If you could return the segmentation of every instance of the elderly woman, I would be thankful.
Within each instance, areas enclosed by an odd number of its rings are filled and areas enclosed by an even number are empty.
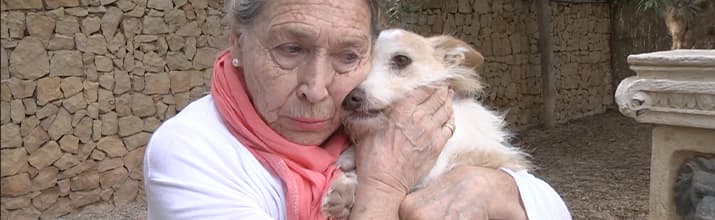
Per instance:
[[[372,43],[377,33],[377,15],[376,0],[227,0],[231,7],[230,15],[231,25],[230,48],[218,55],[214,67],[211,94],[192,103],[177,115],[163,124],[153,135],[146,151],[144,172],[149,219],[324,219],[320,209],[322,196],[337,171],[333,164],[340,153],[349,146],[348,140],[341,130],[341,103],[347,94],[363,80],[369,70]],[[356,161],[359,183],[350,219],[458,219],[570,219],[569,212],[558,195],[547,184],[525,172],[468,167],[455,168],[438,181],[416,192],[408,191],[428,171],[452,131],[443,125],[451,120],[450,95],[447,88],[432,89],[424,88],[397,104],[396,108],[434,115],[430,121],[415,122],[404,115],[391,118],[385,133],[364,141],[357,148],[357,155],[366,155]],[[411,133],[404,129],[425,131],[431,141],[413,143]],[[414,149],[433,149],[422,152]]]

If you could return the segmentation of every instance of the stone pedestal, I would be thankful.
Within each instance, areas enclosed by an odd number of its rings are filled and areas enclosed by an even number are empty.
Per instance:
[[[674,50],[634,55],[628,56],[628,62],[637,75],[623,80],[618,86],[615,97],[621,113],[640,122],[654,124],[652,146],[649,212],[649,220],[682,219],[676,214],[674,200],[674,188],[678,169],[684,161],[698,155],[715,155],[715,50]]]

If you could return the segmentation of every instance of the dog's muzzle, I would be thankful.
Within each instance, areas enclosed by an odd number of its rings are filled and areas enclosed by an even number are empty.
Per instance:
[[[345,110],[350,111],[354,111],[365,108],[362,106],[365,105],[366,95],[365,91],[363,89],[359,88],[355,88],[350,92],[344,100],[342,104],[342,108]]]

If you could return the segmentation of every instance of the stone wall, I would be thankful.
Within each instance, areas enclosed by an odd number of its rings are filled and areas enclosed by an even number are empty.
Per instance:
[[[142,173],[142,160],[145,146],[153,130],[192,100],[205,94],[214,57],[224,45],[226,41],[222,31],[222,0],[2,0],[1,51],[2,169],[2,219],[52,219],[84,207],[101,212],[126,204],[143,194]]]
[[[431,35],[445,33],[454,35],[470,43],[485,56],[486,62],[479,70],[484,82],[488,84],[484,98],[486,103],[501,111],[508,110],[507,119],[513,127],[520,128],[541,124],[542,109],[540,57],[538,50],[538,28],[534,1],[520,0],[473,1],[467,0],[439,1],[435,0],[421,1],[406,1],[405,11],[400,14],[400,22],[394,25],[415,30],[422,34]],[[560,122],[602,112],[613,103],[612,94],[610,55],[610,4],[573,4],[552,2],[554,51],[555,74],[557,93],[555,118]]]

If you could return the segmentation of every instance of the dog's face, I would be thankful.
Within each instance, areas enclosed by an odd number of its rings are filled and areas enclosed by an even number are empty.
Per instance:
[[[376,124],[378,119],[384,118],[383,114],[393,102],[404,97],[411,91],[423,86],[430,86],[447,85],[454,90],[458,96],[467,97],[481,91],[481,85],[474,69],[483,63],[484,59],[481,54],[472,48],[466,43],[453,37],[444,35],[426,38],[414,33],[399,29],[383,30],[375,43],[372,56],[372,66],[366,80],[348,94],[342,105],[343,109],[348,112],[346,120],[348,127],[357,123],[364,124]]]

